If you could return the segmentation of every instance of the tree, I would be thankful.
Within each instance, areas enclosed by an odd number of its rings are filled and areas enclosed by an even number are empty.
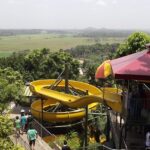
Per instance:
[[[9,102],[13,101],[18,102],[22,100],[23,85],[22,78],[21,74],[19,72],[15,71],[11,68],[7,68],[3,69],[0,69],[0,111],[1,115],[2,113],[7,107]]]
[[[79,69],[78,71],[79,66],[79,62],[73,58],[70,54],[62,51],[62,50],[58,52],[50,52],[50,50],[45,48],[40,50],[36,49],[32,51],[27,52],[27,51],[20,53],[19,54],[15,53],[11,56],[7,58],[1,58],[0,61],[0,67],[3,68],[10,67],[19,72],[22,74],[24,82],[31,81],[39,79],[46,79],[53,78],[57,78],[62,71],[64,70],[66,61],[68,63],[70,68],[69,73],[69,78],[72,79],[76,79],[79,75]]]
[[[16,146],[13,145],[13,144],[8,137],[11,133],[12,135],[13,129],[13,121],[6,115],[4,116],[0,115],[0,149],[3,150],[23,150],[23,148]]]
[[[95,85],[96,85],[95,76],[95,71],[97,67],[97,65],[96,64],[93,64],[89,65],[88,69],[86,71],[86,76],[88,80],[89,83]]]
[[[13,123],[11,119],[10,121],[10,118],[6,115],[4,116],[0,115],[0,137],[3,138],[4,138],[11,134],[13,129]]]
[[[65,63],[67,62],[69,64],[70,68],[69,73],[69,77],[70,79],[74,79],[78,77],[79,73],[78,69],[79,67],[79,62],[73,59],[73,57],[69,54],[61,51],[59,52],[52,53],[43,51],[43,49],[41,50],[35,50],[29,53],[25,58],[26,65],[25,66],[25,70],[27,70],[30,74],[31,77],[32,75],[33,80],[44,78],[44,79],[53,78],[57,78],[62,71],[63,71],[65,67]]]
[[[150,36],[148,34],[141,32],[136,32],[132,34],[131,34],[125,42],[126,43],[121,44],[119,47],[116,52],[116,56],[114,57],[119,57],[134,53],[138,51],[141,51],[146,48],[146,44],[150,42]]]

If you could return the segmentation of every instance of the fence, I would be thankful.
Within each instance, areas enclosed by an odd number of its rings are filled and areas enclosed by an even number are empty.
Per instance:
[[[51,142],[51,147],[53,147],[53,149],[58,150],[62,149],[61,148],[58,144],[57,142],[56,144],[56,136],[48,131],[46,128],[35,119],[33,119],[32,124],[32,125],[34,128],[35,129],[36,129],[40,137],[42,138],[50,136],[52,141]]]
[[[109,146],[98,144],[100,143],[95,143],[97,144],[90,145],[86,147],[81,147],[75,150],[118,150],[120,149],[115,149],[109,147]],[[122,149],[120,150],[124,150],[126,149]]]
[[[56,136],[48,131],[46,128],[35,119],[33,119],[32,124],[32,125],[34,128],[34,130],[35,128],[42,139],[42,137],[51,136],[55,139],[56,139]]]
[[[54,142],[56,145],[55,141],[57,137],[53,134],[51,133],[42,125],[35,119],[33,119],[33,124],[32,122],[33,127],[37,130],[41,137],[50,136],[52,136],[54,138]],[[77,150],[86,150],[84,149],[89,150],[98,150],[96,149],[103,150],[115,150],[105,145],[103,145],[96,143],[98,144],[94,144],[87,147],[81,147]]]

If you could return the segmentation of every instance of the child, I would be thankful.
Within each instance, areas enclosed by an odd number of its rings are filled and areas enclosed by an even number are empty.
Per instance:
[[[62,150],[71,150],[69,146],[68,147],[67,142],[68,141],[64,140],[64,145],[62,146]]]
[[[37,132],[34,128],[33,130],[31,123],[29,126],[29,130],[27,132],[27,136],[29,143],[29,144],[31,148],[31,150],[34,150],[36,140],[37,136]]]
[[[22,132],[25,132],[25,126],[27,122],[26,116],[24,114],[21,116],[21,120]]]
[[[20,117],[16,116],[15,124],[16,132],[17,136],[19,136],[21,127],[21,123],[19,118]]]

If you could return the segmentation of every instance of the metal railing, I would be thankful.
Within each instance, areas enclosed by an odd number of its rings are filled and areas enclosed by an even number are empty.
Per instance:
[[[41,138],[44,137],[49,136],[53,136],[51,137],[56,138],[56,136],[48,131],[46,128],[35,119],[33,119],[32,124],[32,125],[34,128],[35,129],[36,129]]]
[[[81,147],[75,150],[85,150],[83,149],[90,150],[120,150],[118,149],[111,148],[105,145],[102,145],[97,143],[97,144],[86,146],[88,147]],[[123,150],[125,149],[120,149]]]

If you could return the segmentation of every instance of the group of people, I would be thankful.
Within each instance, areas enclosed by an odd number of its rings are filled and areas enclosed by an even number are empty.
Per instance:
[[[16,115],[15,123],[15,127],[18,134],[22,134],[20,133],[24,134],[22,133],[27,132],[29,125],[31,122],[31,113],[30,112],[26,113],[25,114],[25,110],[22,109],[20,113],[21,113],[21,117],[17,116]]]
[[[19,136],[20,134],[27,133],[27,139],[28,139],[31,150],[35,150],[35,143],[38,136],[37,131],[33,128],[32,123],[32,119],[33,121],[30,111],[28,113],[24,112],[26,111],[22,109],[20,113],[21,117],[17,116],[16,117],[15,122],[14,120],[14,125],[16,129],[16,135]],[[71,150],[69,146],[68,147],[67,142],[65,139],[62,147],[62,150]]]
[[[37,132],[34,128],[33,130],[32,123],[32,117],[30,111],[28,113],[24,113],[26,112],[22,109],[20,113],[21,113],[21,117],[18,116],[17,115],[15,120],[14,123],[16,130],[16,132],[17,138],[20,134],[27,133],[27,138],[29,142],[29,144],[31,148],[31,150],[34,150],[36,138],[37,138]]]

